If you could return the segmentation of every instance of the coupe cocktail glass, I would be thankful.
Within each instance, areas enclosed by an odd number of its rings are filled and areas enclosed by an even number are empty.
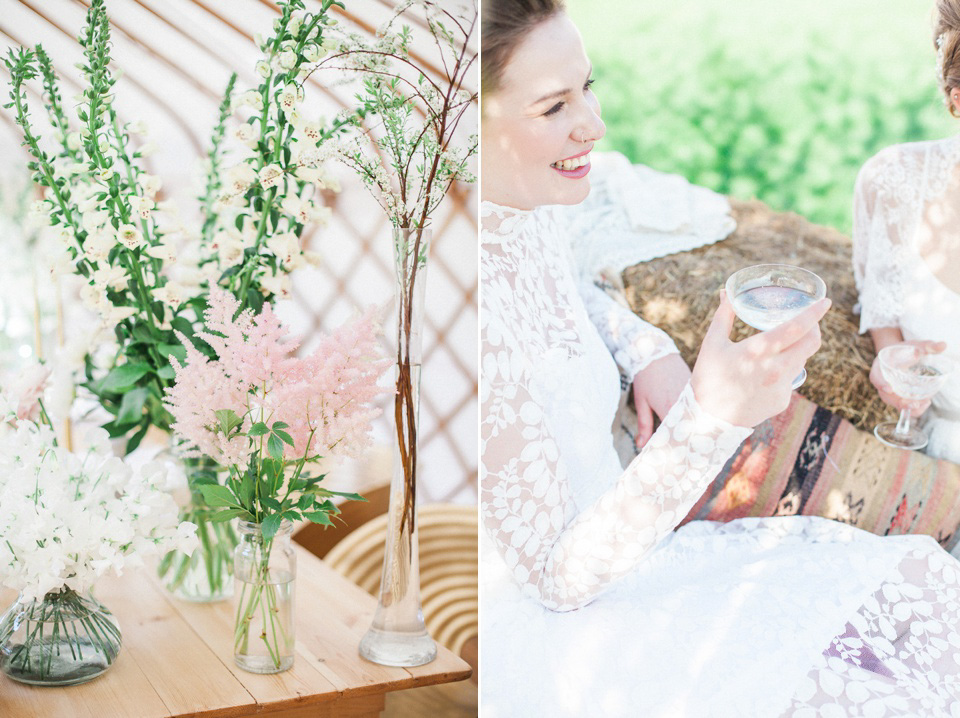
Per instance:
[[[928,400],[938,393],[955,367],[954,362],[942,355],[925,353],[913,345],[904,343],[887,346],[877,354],[882,375],[896,395],[912,401]],[[909,450],[916,450],[925,447],[928,441],[927,435],[921,428],[911,425],[911,414],[909,409],[902,409],[897,422],[882,422],[875,427],[874,434],[879,440],[888,445]]]
[[[762,331],[770,330],[791,319],[800,313],[807,307],[826,296],[826,285],[818,275],[803,268],[784,264],[764,264],[744,268],[731,275],[726,282],[726,292],[738,317],[748,325]],[[805,381],[807,374],[804,368],[791,384],[795,390]]]

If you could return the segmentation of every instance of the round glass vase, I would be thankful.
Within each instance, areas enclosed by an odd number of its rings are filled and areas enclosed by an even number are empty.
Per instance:
[[[84,683],[104,673],[113,663],[121,648],[121,632],[114,616],[88,592],[81,594],[67,587],[47,594],[41,599],[26,599],[21,595],[0,619],[0,671],[18,682],[44,686],[64,686]]]
[[[291,545],[292,523],[283,520],[275,536],[269,541],[264,540],[260,524],[240,521],[238,525],[239,540],[234,553],[234,575],[235,627],[234,660],[239,667],[249,672],[261,674],[277,673],[289,669],[294,663],[295,630],[294,603],[296,568],[296,556]]]

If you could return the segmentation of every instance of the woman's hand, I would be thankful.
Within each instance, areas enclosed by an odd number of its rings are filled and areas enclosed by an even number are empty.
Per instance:
[[[771,330],[759,333],[739,342],[732,342],[729,337],[736,316],[723,290],[720,304],[706,333],[691,379],[694,394],[701,407],[714,416],[741,427],[753,427],[786,409],[792,393],[791,383],[804,366],[807,359],[819,349],[821,343],[819,322],[832,304],[828,299],[820,300],[789,321]]]
[[[880,366],[879,356],[873,362],[869,376],[871,382],[877,389],[880,397],[885,403],[899,410],[908,409],[913,417],[917,417],[924,413],[930,405],[931,400],[911,400],[900,397],[893,392],[892,388],[883,376]],[[945,351],[947,345],[943,342],[931,341],[902,341],[898,343],[908,344],[917,347],[922,354],[937,354]],[[879,343],[875,341],[879,352],[880,348]]]
[[[678,399],[682,391],[691,378],[691,371],[679,354],[670,354],[652,362],[635,376],[633,383],[633,393],[638,422],[636,444],[638,448],[642,448],[653,434],[654,414],[662,420]]]

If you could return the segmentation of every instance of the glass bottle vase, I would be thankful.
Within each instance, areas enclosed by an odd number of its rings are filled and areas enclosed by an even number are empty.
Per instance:
[[[294,600],[296,569],[296,556],[291,545],[292,523],[283,520],[275,536],[269,541],[264,540],[260,524],[240,521],[238,525],[239,540],[234,553],[235,621],[234,661],[239,667],[249,672],[263,674],[276,673],[289,669],[294,661],[295,629]]]
[[[394,460],[388,514],[388,522],[378,604],[373,622],[360,643],[360,655],[384,666],[418,666],[432,661],[437,655],[437,646],[427,631],[421,609],[416,500],[420,385],[422,358],[422,332],[428,250],[432,231],[427,229],[394,228],[394,243],[397,277],[397,301],[398,307],[396,385],[394,404]]]
[[[42,599],[25,599],[22,595],[0,618],[0,671],[16,681],[42,686],[65,686],[83,683],[103,674],[113,663],[121,648],[121,632],[114,616],[88,592],[80,593],[68,588],[47,593]]]

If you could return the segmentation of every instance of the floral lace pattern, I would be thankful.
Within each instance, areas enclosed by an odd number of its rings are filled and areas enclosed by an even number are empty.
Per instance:
[[[960,565],[926,536],[880,537],[815,516],[745,519],[725,524],[697,522],[672,530],[749,431],[726,425],[702,411],[688,386],[651,441],[626,469],[622,469],[611,444],[610,427],[619,397],[617,369],[581,297],[583,292],[549,220],[540,212],[519,213],[484,204],[482,217],[481,494],[482,625],[483,718],[526,715],[577,716],[764,716],[789,715],[948,716],[960,705]]]
[[[549,608],[563,611],[582,606],[631,569],[676,526],[750,430],[734,427],[702,412],[688,386],[642,453],[596,502],[578,512],[568,487],[566,452],[551,430],[552,391],[538,377],[574,368],[571,379],[583,368],[579,360],[592,351],[581,338],[592,334],[585,324],[586,313],[565,253],[552,224],[533,214],[503,220],[496,231],[486,229],[494,223],[486,221],[480,252],[483,290],[481,317],[482,351],[481,505],[484,522],[519,585]],[[635,329],[622,351],[634,366],[642,365],[660,349],[656,338],[648,340],[643,332]],[[613,345],[622,337],[609,333]],[[576,404],[576,394],[563,401]]]
[[[914,237],[924,214],[925,205],[943,194],[953,180],[954,171],[960,161],[960,137],[946,140],[903,144],[887,148],[869,160],[860,171],[855,188],[854,203],[853,256],[855,280],[860,295],[861,333],[874,328],[898,326],[906,297],[909,270],[916,258],[913,248]]]
[[[957,659],[960,646],[960,567],[954,559],[942,551],[916,549],[907,555],[888,579],[866,602],[820,657],[794,696],[791,707],[783,714],[784,718],[824,718],[860,715],[881,718],[900,716],[960,716],[960,664]]]

